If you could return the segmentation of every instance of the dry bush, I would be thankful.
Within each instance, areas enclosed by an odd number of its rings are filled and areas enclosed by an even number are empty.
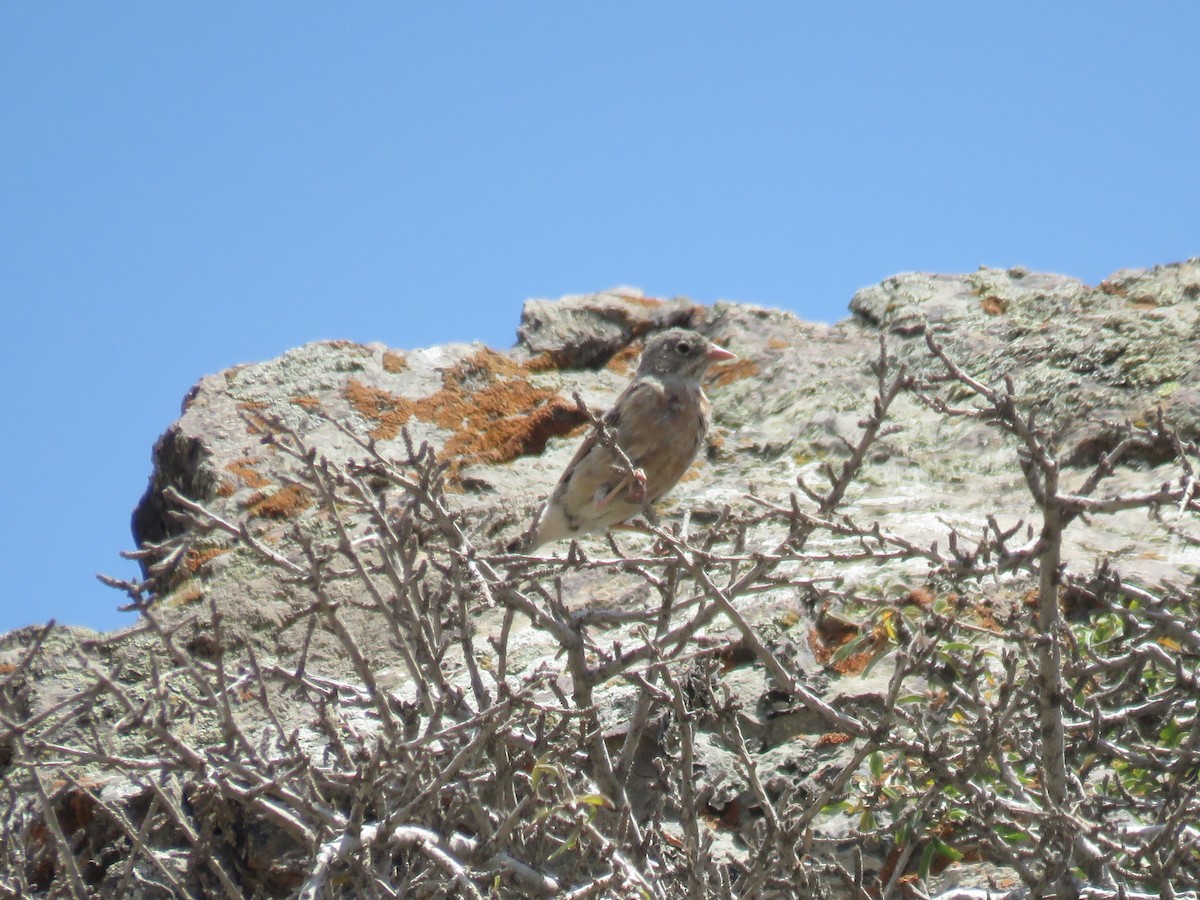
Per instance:
[[[33,635],[19,665],[0,676],[0,758],[5,798],[0,815],[0,892],[14,896],[251,897],[561,896],[566,897],[920,897],[947,863],[984,862],[1016,879],[992,896],[1182,896],[1200,882],[1199,771],[1200,611],[1193,593],[1128,584],[1111,564],[1076,573],[1062,565],[1062,535],[1077,519],[1144,507],[1153,526],[1182,531],[1197,505],[1191,461],[1198,453],[1161,420],[1144,429],[1129,427],[1090,471],[1066,470],[1014,386],[979,383],[929,338],[944,374],[918,383],[882,349],[874,366],[878,390],[854,443],[820,489],[802,482],[787,505],[756,499],[752,514],[729,514],[700,530],[653,528],[653,552],[587,557],[577,549],[559,560],[487,552],[474,544],[445,498],[444,468],[427,445],[388,460],[367,440],[360,462],[342,468],[320,458],[278,421],[268,438],[298,461],[299,480],[325,513],[323,529],[297,529],[285,552],[177,493],[169,497],[190,527],[182,537],[144,551],[152,577],[122,587],[143,614],[139,632],[156,647],[136,676],[79,651],[82,686],[36,716],[22,714],[21,697],[52,632]],[[1005,529],[984,513],[975,538],[950,530],[944,547],[920,545],[844,514],[845,499],[879,440],[895,431],[888,410],[904,394],[950,418],[973,417],[1005,433],[1041,520]],[[231,650],[214,604],[206,653],[180,639],[189,619],[168,620],[155,605],[157,585],[207,534],[258,557],[291,585],[296,613],[286,625],[307,635],[291,665],[261,663],[249,644]],[[920,562],[933,589],[903,603],[825,585],[816,598],[855,634],[827,663],[885,666],[888,688],[872,705],[831,703],[780,634],[767,634],[743,614],[743,602],[770,590],[812,594],[812,565]],[[745,709],[724,678],[737,665],[762,668],[780,709],[807,716],[825,744],[841,748],[838,765],[787,777],[762,769],[763,749],[745,735]],[[632,608],[572,608],[563,579],[585,572],[617,573],[640,582],[655,600]],[[1150,447],[1175,461],[1177,478],[1133,494],[1100,497],[1100,488],[1126,455]],[[732,756],[739,777],[737,809],[696,774],[705,742]],[[512,671],[512,634],[525,627],[552,639],[562,662]],[[407,690],[388,689],[357,628],[388,634]],[[314,634],[331,634],[351,665],[352,679],[309,669],[307,649]],[[1031,584],[1030,603],[980,619],[995,584]],[[604,717],[615,684],[634,696],[620,729]],[[492,611],[500,626],[484,639],[474,626],[480,611]],[[826,827],[835,817],[853,826],[835,838]]]

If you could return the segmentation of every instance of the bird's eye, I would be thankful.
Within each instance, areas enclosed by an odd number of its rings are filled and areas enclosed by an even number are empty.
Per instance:
[[[676,344],[674,349],[678,354],[686,356],[691,352],[691,346],[689,342],[685,341],[681,341]]]

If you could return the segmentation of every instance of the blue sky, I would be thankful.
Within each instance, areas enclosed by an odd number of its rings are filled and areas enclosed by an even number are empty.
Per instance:
[[[199,377],[318,339],[345,338],[406,348],[477,339],[501,348],[513,344],[522,300],[636,284],[652,295],[738,300],[791,309],[807,320],[838,321],[855,290],[902,270],[960,271],[1019,264],[1096,282],[1115,270],[1200,255],[1200,5],[1182,2],[847,3],[105,3],[0,3],[0,320],[3,402],[0,630],[51,619],[105,629],[133,621],[93,573],[130,576],[128,515],[145,486],[154,439],[178,414],[181,398]]]

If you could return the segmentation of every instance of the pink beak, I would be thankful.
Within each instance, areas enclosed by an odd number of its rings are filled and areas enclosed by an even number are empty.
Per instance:
[[[717,362],[731,360],[737,358],[735,354],[719,346],[712,345],[704,357],[711,362]]]

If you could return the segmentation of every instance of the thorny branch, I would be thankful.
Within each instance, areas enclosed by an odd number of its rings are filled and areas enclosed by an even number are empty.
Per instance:
[[[70,649],[79,689],[33,709],[28,700],[39,671],[63,652],[52,627],[31,632],[0,688],[0,896],[434,896],[926,897],[940,869],[970,859],[1042,896],[1178,896],[1200,881],[1200,670],[1200,603],[1189,589],[1132,584],[1105,560],[1087,572],[1068,568],[1063,537],[1076,521],[1142,509],[1177,534],[1197,510],[1192,446],[1160,415],[1149,429],[1128,427],[1088,472],[1071,470],[1013,382],[986,385],[927,332],[927,348],[942,374],[918,382],[882,346],[872,366],[877,391],[843,457],[785,497],[754,496],[704,529],[649,527],[638,550],[593,558],[576,545],[561,559],[490,552],[446,492],[447,463],[405,434],[398,459],[336,422],[363,454],[344,466],[318,455],[295,426],[261,412],[255,418],[320,509],[281,538],[231,520],[170,487],[164,492],[185,527],[179,537],[139,551],[148,580],[118,583],[143,620],[125,636]],[[846,503],[878,444],[897,432],[891,408],[905,394],[946,418],[979,421],[1005,434],[1035,510],[1031,525],[1001,526],[998,510],[928,546],[852,514]],[[219,603],[181,611],[170,602],[180,568],[198,546],[240,555],[275,575],[291,607],[265,643],[232,628]],[[881,598],[812,571],[867,563],[924,567],[928,588]],[[1169,448],[1178,475],[1113,496],[1097,496],[1131,451],[1146,444]],[[1037,611],[993,605],[988,587],[1032,591]],[[827,693],[828,681],[846,685],[882,666],[886,689]],[[582,604],[592,585],[622,584],[624,602]],[[797,624],[781,626],[772,617],[782,599]]]

